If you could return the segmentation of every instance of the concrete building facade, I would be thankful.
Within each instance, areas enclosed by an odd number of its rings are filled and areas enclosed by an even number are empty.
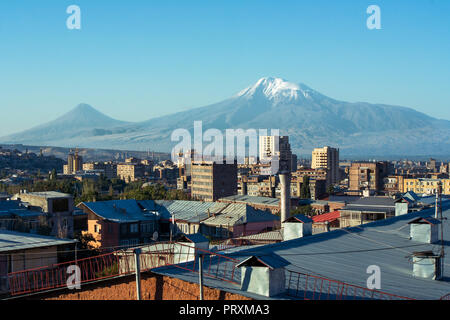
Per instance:
[[[207,201],[215,201],[220,198],[238,194],[237,193],[237,163],[230,164],[224,163],[217,163],[213,161],[200,161],[192,163],[191,174],[191,194],[193,199]]]
[[[312,158],[311,167],[313,169],[325,168],[328,170],[329,180],[329,184],[335,184],[339,183],[339,149],[334,148],[326,146],[322,148],[317,148],[313,150],[312,154]]]

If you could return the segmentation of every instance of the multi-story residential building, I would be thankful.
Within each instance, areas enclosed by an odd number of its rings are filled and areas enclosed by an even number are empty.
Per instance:
[[[68,158],[67,165],[64,165],[63,170],[64,174],[69,175],[75,174],[77,171],[81,171],[83,168],[83,161],[82,157],[78,154],[78,150],[76,150],[75,153],[70,152],[68,156]]]
[[[405,183],[403,187],[405,192],[412,191],[418,194],[436,194],[440,184],[442,194],[446,195],[450,195],[450,179],[439,179],[417,178],[405,178],[403,183]]]
[[[310,177],[309,183],[309,187],[312,201],[318,199],[323,195],[326,193],[326,180],[324,179],[317,179],[313,178],[312,180]],[[300,198],[301,196],[301,188],[303,184],[303,177],[295,176],[293,176],[291,180],[290,188],[291,196],[294,198]]]
[[[390,194],[400,193],[404,193],[404,180],[405,176],[399,175],[390,175],[386,177],[385,177],[383,181],[384,183],[384,190]]]
[[[430,161],[427,166],[430,171],[433,172],[437,172],[437,166],[436,159],[430,158]]]
[[[386,162],[354,162],[351,166],[349,172],[349,191],[358,191],[368,189],[374,191],[380,191],[383,187],[383,180],[389,173],[389,164]]]
[[[153,166],[153,171],[155,175],[156,178],[160,180],[166,180],[169,182],[175,182],[179,176],[181,167],[180,169],[169,160],[166,160],[157,165]]]
[[[121,164],[117,164],[117,176],[121,179],[128,183],[131,182],[136,181],[144,177],[145,175],[145,166],[140,163],[119,163]]]
[[[330,176],[328,170],[329,169],[323,168],[314,169],[306,168],[300,168],[296,171],[292,173],[292,178],[296,178],[303,179],[304,176],[308,176],[311,180],[325,180],[328,186],[330,183]]]
[[[116,178],[117,176],[117,166],[115,163],[111,162],[90,162],[88,163],[84,163],[83,166],[83,171],[93,171],[102,170],[105,177],[109,179]]]
[[[278,177],[276,176],[250,175],[252,176],[244,176],[240,178],[240,183],[241,187],[238,194],[240,195],[244,195],[260,197],[264,197],[275,198],[276,196],[276,188],[279,181]]]
[[[328,146],[326,146],[322,148],[317,148],[312,151],[312,157],[311,168],[314,169],[324,168],[328,170],[329,180],[329,184],[338,184],[340,179],[339,174],[339,150]]]
[[[237,194],[237,165],[236,160],[233,164],[223,163],[217,163],[214,161],[200,161],[192,163],[191,172],[191,194],[194,199],[208,201],[215,201],[220,198]]]

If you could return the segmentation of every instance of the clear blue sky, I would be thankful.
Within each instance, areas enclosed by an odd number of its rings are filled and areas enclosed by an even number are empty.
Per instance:
[[[102,112],[121,120],[136,121],[221,101],[265,76],[281,77],[294,82],[302,82],[330,97],[347,101],[362,101],[408,106],[438,118],[450,119],[450,0],[372,0],[294,0],[183,0],[177,1],[123,0],[1,0],[0,8],[0,136],[22,130],[62,115],[81,102],[89,103]],[[366,8],[372,4],[380,5],[382,30],[368,30],[366,26]],[[66,9],[71,3],[81,7],[81,30],[67,30],[66,25]]]

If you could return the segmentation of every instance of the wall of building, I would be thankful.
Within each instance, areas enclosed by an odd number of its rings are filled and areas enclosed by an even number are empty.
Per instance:
[[[36,296],[38,299],[51,300],[136,300],[136,288],[134,275],[127,277],[105,281],[89,285],[82,285],[81,289],[72,292],[68,290],[43,297]],[[141,274],[141,291],[143,300],[197,300],[199,296],[199,285],[174,278],[148,273]],[[250,300],[252,299],[236,294],[229,293],[220,290],[204,287],[204,300]]]

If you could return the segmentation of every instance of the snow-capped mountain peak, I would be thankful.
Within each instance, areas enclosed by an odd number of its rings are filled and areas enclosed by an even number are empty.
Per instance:
[[[302,99],[311,99],[311,94],[315,91],[302,84],[298,84],[287,81],[281,78],[265,77],[260,79],[253,85],[241,91],[237,95],[238,97],[251,98],[259,98],[261,97],[269,100],[275,103],[286,102],[290,102]]]

